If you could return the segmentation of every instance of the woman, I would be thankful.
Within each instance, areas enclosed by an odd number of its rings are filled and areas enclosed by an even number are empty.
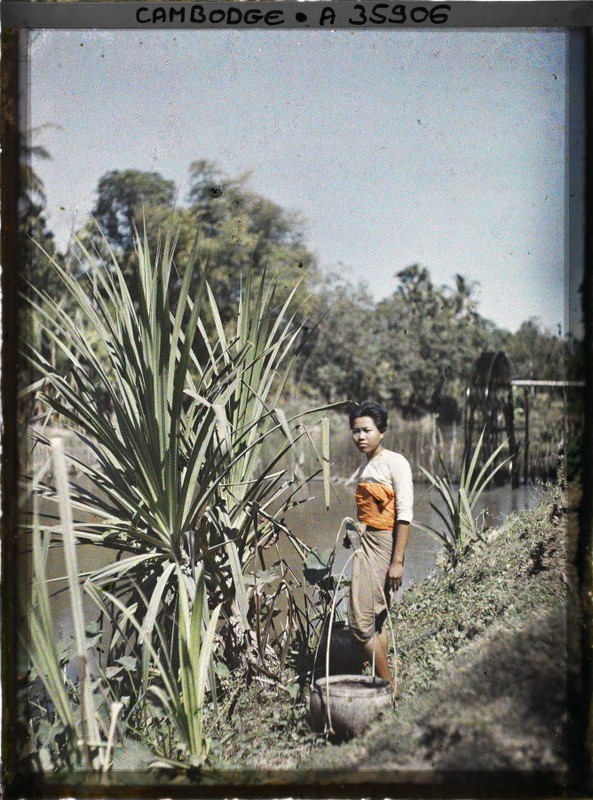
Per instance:
[[[352,638],[363,646],[366,655],[372,660],[374,655],[377,674],[388,681],[396,692],[388,661],[387,615],[391,599],[402,584],[405,553],[413,514],[413,486],[410,465],[404,456],[383,447],[382,442],[387,425],[387,410],[378,403],[367,401],[353,408],[349,415],[352,435],[355,444],[365,457],[357,476],[356,501],[361,539],[361,546],[354,555],[349,610],[349,623]]]

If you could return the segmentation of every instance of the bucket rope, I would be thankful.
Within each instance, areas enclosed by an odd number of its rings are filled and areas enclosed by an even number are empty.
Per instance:
[[[342,534],[343,527],[349,523],[354,527],[356,527],[355,521],[350,517],[345,517],[341,522],[330,557],[328,564],[328,567],[331,573],[334,563],[339,540]],[[323,629],[327,620],[328,623],[332,615],[331,615],[324,620],[324,621],[317,645],[315,651],[311,676],[311,688],[313,685],[316,665],[320,647],[323,636]],[[348,566],[349,561],[346,565]]]

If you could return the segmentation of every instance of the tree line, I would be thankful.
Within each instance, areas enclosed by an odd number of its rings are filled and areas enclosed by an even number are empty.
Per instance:
[[[163,229],[170,226],[176,237],[176,262],[181,270],[193,250],[203,264],[220,309],[223,324],[231,328],[235,319],[242,278],[249,264],[259,276],[265,272],[277,274],[279,304],[295,289],[298,322],[304,330],[297,344],[299,351],[291,392],[294,397],[330,401],[373,397],[411,419],[435,411],[444,422],[462,419],[464,391],[480,352],[503,350],[511,360],[516,378],[547,380],[565,380],[567,364],[576,361],[563,337],[545,329],[537,319],[525,320],[515,334],[501,328],[480,314],[476,293],[479,284],[460,274],[453,275],[451,285],[435,285],[427,267],[415,263],[396,273],[396,287],[390,295],[376,302],[363,283],[354,283],[342,275],[322,269],[307,243],[305,220],[249,188],[249,174],[229,177],[215,164],[202,158],[189,166],[189,190],[183,199],[175,183],[158,173],[131,169],[110,171],[99,179],[91,217],[77,235],[108,263],[111,249],[130,278],[135,271],[134,231],[145,232],[151,248],[159,248]],[[39,250],[31,244],[31,236],[81,278],[88,277],[88,259],[75,240],[59,254],[45,215],[46,200],[41,182],[30,169],[22,208],[29,275],[35,285],[53,293],[52,277]],[[44,149],[38,155],[49,157]]]

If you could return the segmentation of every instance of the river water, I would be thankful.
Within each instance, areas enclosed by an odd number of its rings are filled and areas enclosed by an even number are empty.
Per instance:
[[[285,517],[286,526],[308,545],[319,551],[331,550],[335,545],[343,518],[355,516],[354,487],[335,482],[330,508],[325,508],[323,482],[314,480],[308,487],[308,500],[288,512]],[[536,486],[522,486],[514,491],[508,486],[491,488],[483,493],[478,510],[485,515],[485,524],[492,528],[498,526],[508,515],[534,506],[543,496],[543,490]],[[436,569],[436,560],[442,546],[434,536],[412,526],[406,557],[403,591],[426,579]],[[54,596],[53,610],[59,636],[67,636],[71,629],[71,615],[69,598],[64,582],[55,580],[65,574],[61,549],[50,551],[48,563],[48,578],[53,579],[52,588],[60,591]],[[440,504],[437,493],[427,484],[415,484],[414,520],[427,526],[444,527],[430,505],[431,501]],[[83,572],[99,568],[112,560],[115,552],[92,545],[78,545],[78,569]],[[277,548],[267,552],[265,557],[268,566],[281,555],[301,579],[302,565],[293,547],[281,535]],[[334,574],[339,575],[353,550],[343,548],[340,535],[334,563]],[[90,616],[94,611],[91,602],[86,600],[86,611]],[[396,596],[396,602],[402,595],[401,589]],[[349,576],[349,566],[344,575]]]
[[[321,551],[333,549],[343,517],[355,517],[354,486],[335,485],[336,494],[332,493],[330,509],[325,509],[323,486],[322,482],[312,482],[310,486],[309,493],[312,499],[289,512],[286,517],[288,527],[309,545]],[[487,490],[481,496],[477,511],[484,516],[484,524],[489,527],[499,526],[509,514],[518,512],[534,506],[544,496],[541,487],[525,485],[513,490],[508,485]],[[434,536],[412,525],[406,556],[403,590],[426,579],[435,569],[437,556],[442,548],[440,541]],[[444,528],[443,523],[430,506],[431,502],[442,508],[442,503],[436,491],[426,484],[419,483],[414,485],[415,491],[414,518],[416,522],[431,527]],[[333,572],[339,574],[353,551],[342,547],[340,535]],[[399,591],[397,597],[403,594]]]

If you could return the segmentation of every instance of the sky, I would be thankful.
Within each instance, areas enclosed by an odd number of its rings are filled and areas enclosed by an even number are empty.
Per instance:
[[[181,202],[187,193],[189,163],[204,158],[216,162],[229,177],[250,171],[249,187],[306,219],[306,240],[323,270],[338,271],[355,284],[362,280],[376,300],[391,294],[397,286],[396,272],[415,262],[427,267],[435,284],[453,285],[456,272],[478,284],[479,313],[511,331],[533,316],[556,333],[564,330],[566,103],[566,33],[552,30],[430,31],[275,30],[153,31],[45,31],[36,33],[30,51],[30,127],[39,129],[33,142],[48,148],[53,160],[34,162],[48,196],[49,224],[62,248],[91,211],[99,178],[114,168],[156,171],[177,184]]]

